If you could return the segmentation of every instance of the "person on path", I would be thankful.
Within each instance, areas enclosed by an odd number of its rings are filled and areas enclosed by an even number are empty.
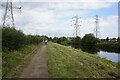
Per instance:
[[[48,41],[47,40],[44,41],[45,43],[46,46],[48,43]]]

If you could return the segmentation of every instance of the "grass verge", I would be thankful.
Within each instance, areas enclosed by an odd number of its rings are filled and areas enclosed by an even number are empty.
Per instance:
[[[38,46],[33,44],[32,45],[28,45],[16,51],[10,52],[2,52],[2,69],[3,73],[2,71],[2,77],[5,78],[15,78],[19,77],[19,76],[21,73],[23,69],[29,62],[32,56],[37,52]]]
[[[47,47],[48,59],[48,69],[49,73],[52,78],[117,78],[119,77],[118,72],[118,66],[119,66],[118,64],[108,60],[104,58],[101,58],[93,54],[91,54],[84,52],[81,51],[70,47],[68,47],[54,43],[50,42],[49,43]]]

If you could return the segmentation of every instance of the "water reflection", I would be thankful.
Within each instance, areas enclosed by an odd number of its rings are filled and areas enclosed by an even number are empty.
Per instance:
[[[100,57],[105,58],[114,62],[119,62],[120,64],[120,58],[119,60],[120,54],[119,53],[109,52],[105,51],[101,51],[96,54],[96,55]]]
[[[81,50],[85,52],[92,53],[90,54],[95,54],[100,51],[98,48],[94,47],[90,47],[84,46],[85,47],[81,47]]]
[[[81,47],[81,50],[85,52],[87,52],[93,54],[94,54],[100,57],[105,58],[114,62],[119,62],[120,64],[120,58],[119,60],[120,54],[120,53],[112,52],[107,51],[103,51],[95,47],[91,47],[83,46],[85,47]]]

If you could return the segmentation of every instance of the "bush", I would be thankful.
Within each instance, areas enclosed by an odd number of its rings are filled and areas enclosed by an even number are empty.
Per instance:
[[[61,44],[63,42],[68,41],[66,37],[60,37],[59,39],[58,37],[57,43]]]
[[[97,40],[94,36],[93,34],[87,34],[83,37],[82,42],[82,46],[94,47],[96,45],[97,41]]]
[[[96,44],[98,40],[98,39],[95,38],[93,34],[87,34],[82,38],[81,45],[82,45],[81,48],[82,50],[90,53],[95,53],[99,50],[96,48]]]
[[[120,44],[117,42],[110,41],[108,42],[103,42],[97,43],[97,47],[102,50],[105,51],[111,52],[115,52],[119,53],[120,51],[119,46],[120,48]]]
[[[52,41],[56,43],[57,43],[58,37],[54,37]]]
[[[10,50],[8,51],[16,50],[26,45],[31,44],[37,44],[43,41],[43,37],[41,37],[37,35],[25,35],[22,31],[18,30],[16,30],[16,29],[12,27],[13,28],[7,27],[3,27],[2,30],[2,50],[5,51]]]
[[[77,37],[72,39],[72,47],[76,48],[80,48],[81,46],[81,38],[77,36]]]
[[[43,41],[43,38],[37,35],[27,35],[26,38],[27,38],[26,41],[27,44],[38,44]]]
[[[3,34],[2,39],[2,48],[3,50],[8,49],[10,51],[15,49],[16,50],[24,46],[25,44],[25,36],[20,30],[16,30],[16,29],[12,27],[13,28],[7,27],[3,27],[2,32],[2,36]]]
[[[67,46],[71,45],[71,40],[69,40],[65,37],[59,37],[61,38],[55,37],[52,39],[53,42]]]

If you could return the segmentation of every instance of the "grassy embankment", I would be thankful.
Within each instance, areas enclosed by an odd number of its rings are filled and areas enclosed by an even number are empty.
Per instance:
[[[48,55],[48,68],[49,68],[48,70],[51,77],[58,78],[84,78],[88,77],[97,78],[109,78],[116,77],[120,76],[118,74],[118,64],[108,60],[104,58],[97,57],[96,55],[86,53],[76,49],[69,47],[68,47],[54,43],[50,42],[49,43],[47,47],[48,51],[47,49]]]
[[[18,77],[21,73],[22,72],[24,67],[28,64],[31,58],[36,52],[38,48],[38,46],[33,44],[32,45],[28,45],[16,51],[10,52],[2,52],[2,60],[3,58],[2,65],[2,69],[3,73],[2,71],[3,78],[7,78],[12,77],[10,78],[14,77]]]

